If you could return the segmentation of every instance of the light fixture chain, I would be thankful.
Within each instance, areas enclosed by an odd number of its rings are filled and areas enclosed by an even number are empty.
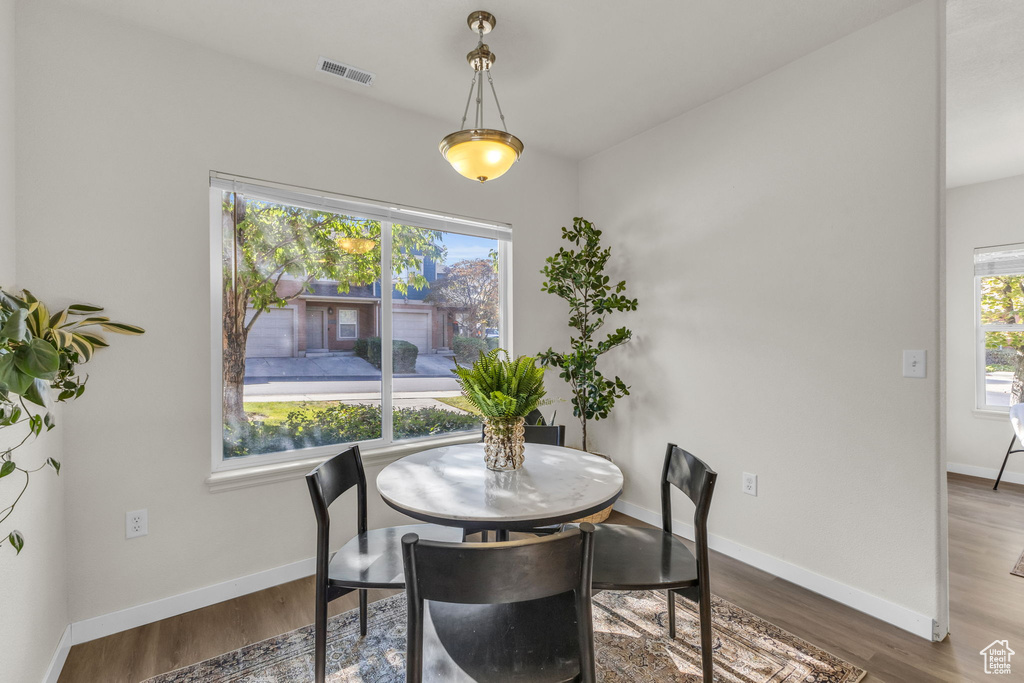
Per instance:
[[[501,109],[500,104],[492,78],[489,69],[487,72],[487,76],[492,92],[503,128],[507,132],[507,127],[503,113]]]
[[[476,124],[475,128],[479,129],[483,127],[483,109],[482,86],[482,74],[478,72],[476,75],[477,79],[477,98],[476,102],[477,106],[476,119]]]
[[[468,110],[470,103],[472,100],[473,92],[476,86],[477,77],[475,73],[471,83],[471,87],[470,87],[464,112],[460,126],[460,130],[465,129],[465,125],[468,114]]]

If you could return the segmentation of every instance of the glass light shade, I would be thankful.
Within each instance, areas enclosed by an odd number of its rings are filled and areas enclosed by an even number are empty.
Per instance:
[[[337,245],[341,250],[351,254],[365,254],[372,250],[376,244],[374,240],[370,239],[362,238],[347,237],[337,239]]]
[[[484,182],[501,176],[518,160],[523,150],[523,144],[518,138],[508,133],[491,129],[466,129],[446,136],[439,145],[441,153],[457,172],[467,178]]]

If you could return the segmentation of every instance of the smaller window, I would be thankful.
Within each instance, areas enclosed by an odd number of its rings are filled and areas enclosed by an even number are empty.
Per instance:
[[[337,326],[338,332],[338,339],[354,339],[358,338],[358,314],[356,310],[352,309],[338,309],[338,322]]]
[[[1020,401],[1022,389],[1018,360],[1024,348],[1024,243],[975,250],[975,271],[977,355],[977,408],[991,410],[1008,410],[1008,406]]]

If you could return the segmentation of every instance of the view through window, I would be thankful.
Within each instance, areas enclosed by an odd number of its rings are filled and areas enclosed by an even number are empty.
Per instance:
[[[378,207],[346,207],[342,200],[294,197],[249,186],[217,187],[213,191],[220,206],[222,293],[223,458],[227,459],[272,454],[321,455],[317,450],[355,442],[383,445],[400,440],[479,432],[481,422],[461,397],[452,370],[456,363],[471,364],[481,352],[498,346],[503,335],[502,242],[508,239],[507,230]]]
[[[977,320],[978,362],[978,407],[984,409],[1007,409],[1009,405],[1020,401],[1024,371],[1019,361],[1024,354],[1024,244],[1020,244],[975,250],[975,278],[979,314]]]

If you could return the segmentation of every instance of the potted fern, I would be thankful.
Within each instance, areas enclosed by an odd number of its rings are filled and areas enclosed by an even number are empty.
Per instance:
[[[535,357],[521,356],[511,360],[503,349],[495,349],[485,354],[481,352],[478,360],[469,368],[457,365],[453,372],[466,399],[479,410],[484,419],[485,463],[489,469],[502,471],[520,469],[524,460],[524,418],[537,408],[545,393],[543,382],[544,369],[537,366]]]

